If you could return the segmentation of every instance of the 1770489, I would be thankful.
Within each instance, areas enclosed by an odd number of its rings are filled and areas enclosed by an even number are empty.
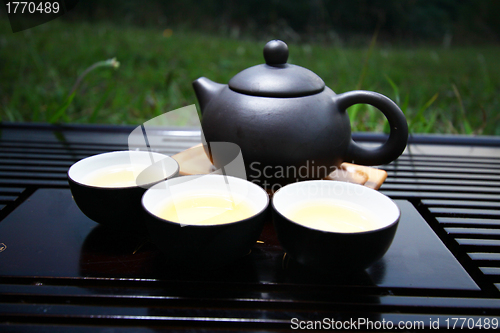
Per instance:
[[[447,329],[497,329],[499,326],[499,318],[480,318],[474,319],[476,318],[456,317],[452,317],[445,320]]]
[[[49,14],[54,13],[58,13],[60,9],[60,6],[58,2],[48,2],[38,1],[36,2],[7,2],[6,5],[8,14],[14,14],[18,13],[25,14],[29,13],[33,14],[38,13],[43,14],[41,13]]]

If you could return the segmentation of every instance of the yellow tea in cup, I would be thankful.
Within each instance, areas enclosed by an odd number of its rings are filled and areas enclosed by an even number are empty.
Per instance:
[[[295,207],[291,208],[285,216],[295,222],[310,228],[324,231],[345,233],[360,232],[377,229],[379,219],[362,206],[351,203],[334,200],[322,199],[316,199],[298,203]]]
[[[114,165],[95,170],[87,175],[82,179],[82,183],[90,186],[115,188],[116,187],[128,187],[137,185],[136,180],[137,177],[148,165],[132,164],[122,164],[120,165]]]
[[[155,215],[163,219],[183,224],[196,225],[212,225],[223,224],[242,220],[250,217],[255,214],[255,210],[249,202],[223,193],[218,194],[214,193],[205,194],[199,193],[197,194],[185,195],[174,199],[160,205]]]

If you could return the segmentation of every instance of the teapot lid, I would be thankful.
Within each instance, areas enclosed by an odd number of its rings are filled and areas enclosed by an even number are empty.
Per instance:
[[[297,97],[315,94],[323,91],[325,84],[323,80],[313,72],[303,67],[286,63],[288,58],[288,47],[283,41],[277,40],[272,40],[265,45],[264,50],[264,56],[266,63],[247,68],[236,75],[230,80],[228,85],[232,90],[249,95],[271,97]]]

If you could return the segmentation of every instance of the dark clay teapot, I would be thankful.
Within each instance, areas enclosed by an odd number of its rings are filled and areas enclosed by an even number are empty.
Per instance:
[[[337,94],[327,87],[321,78],[311,71],[299,66],[287,64],[288,48],[284,41],[274,40],[267,43],[264,48],[264,56],[266,64],[257,65],[244,70],[233,77],[227,85],[216,83],[206,78],[202,77],[192,83],[201,108],[202,118],[202,129],[206,140],[205,151],[216,167],[221,167],[228,162],[228,158],[210,151],[210,142],[230,142],[239,146],[246,166],[247,178],[266,187],[276,183],[283,184],[298,180],[324,178],[344,161],[366,165],[378,165],[388,163],[397,158],[405,149],[408,137],[408,126],[404,115],[397,105],[387,97],[378,93],[360,90]],[[356,144],[351,138],[350,122],[346,109],[354,104],[371,104],[379,109],[389,121],[390,133],[388,140],[378,148],[368,149]]]

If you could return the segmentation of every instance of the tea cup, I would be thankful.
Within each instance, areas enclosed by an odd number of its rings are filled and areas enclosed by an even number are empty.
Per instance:
[[[116,151],[91,156],[77,162],[70,167],[67,174],[70,187],[75,203],[86,216],[98,223],[109,226],[125,229],[145,229],[141,204],[141,199],[147,188],[163,180],[177,176],[179,172],[179,165],[173,158],[156,152],[138,151]]]
[[[195,270],[209,270],[224,266],[249,253],[261,233],[265,222],[269,217],[269,196],[261,187],[246,180],[239,178],[217,174],[185,176],[167,180],[159,183],[147,190],[142,199],[142,203],[146,216],[146,221],[151,240],[165,255],[169,260],[180,266]],[[240,208],[244,206],[250,208],[241,213]]]
[[[375,190],[356,184],[325,180],[313,180],[288,184],[275,192],[272,200],[273,220],[278,239],[287,254],[301,264],[326,270],[334,270],[340,273],[365,269],[383,257],[393,241],[400,218],[400,209],[390,198]]]

